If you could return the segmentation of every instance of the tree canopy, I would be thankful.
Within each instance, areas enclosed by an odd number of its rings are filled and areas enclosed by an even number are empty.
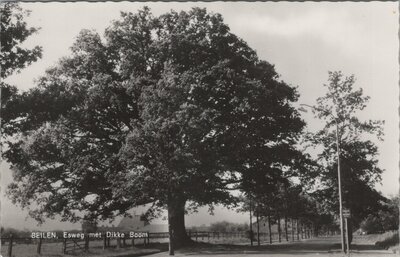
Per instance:
[[[1,104],[1,109],[4,109],[7,104],[9,110],[16,106],[11,107],[14,98],[17,97],[17,88],[4,82],[4,79],[11,75],[19,72],[24,68],[41,58],[42,50],[41,46],[36,46],[32,49],[28,49],[21,46],[29,37],[37,32],[39,28],[29,27],[24,18],[29,17],[30,11],[24,10],[16,3],[7,2],[7,3],[0,3],[0,63],[1,69],[0,68]],[[17,118],[13,113],[6,112],[2,112],[0,116],[2,127],[2,129],[6,130],[9,128],[5,126],[9,120]]]
[[[1,14],[0,23],[1,28],[0,32],[1,46],[0,56],[1,72],[1,78],[4,78],[16,72],[20,71],[27,66],[36,61],[41,57],[41,47],[37,46],[31,49],[27,49],[20,46],[29,37],[38,31],[38,28],[33,27],[29,27],[24,19],[29,15],[29,11],[24,10],[16,3],[2,3],[0,7]]]
[[[244,188],[254,180],[269,181],[294,167],[297,151],[294,144],[304,125],[293,105],[298,96],[296,89],[282,81],[271,64],[258,58],[256,52],[230,31],[219,14],[209,13],[204,9],[195,8],[187,12],[170,12],[158,17],[153,16],[147,7],[136,13],[121,13],[121,19],[112,22],[102,37],[96,31],[82,30],[71,48],[71,54],[63,58],[40,78],[36,87],[19,95],[6,109],[16,118],[8,120],[6,132],[14,139],[7,141],[7,148],[3,155],[11,164],[15,180],[7,189],[13,201],[25,207],[32,207],[30,214],[38,220],[59,215],[66,221],[105,219],[125,214],[130,208],[151,202],[154,208],[149,213],[159,208],[167,208],[174,237],[181,239],[185,236],[184,219],[186,202],[195,206],[219,203],[228,204],[234,201],[230,191]]]
[[[342,179],[342,186],[344,207],[351,209],[353,221],[357,224],[370,213],[377,212],[381,207],[381,203],[386,199],[374,189],[374,184],[380,180],[383,170],[378,167],[378,149],[374,141],[382,140],[383,132],[382,128],[383,122],[374,120],[362,121],[356,116],[366,107],[369,97],[363,95],[362,89],[355,89],[355,76],[346,77],[340,72],[330,72],[327,87],[328,91],[326,95],[317,99],[317,105],[313,107],[316,117],[326,121],[324,128],[309,138],[315,145],[323,145],[323,150],[318,159],[321,164],[319,179],[320,186],[318,191],[314,194],[324,205],[325,209],[329,212],[337,214],[339,209],[338,195],[337,154],[336,136],[338,138],[340,153],[340,160]]]

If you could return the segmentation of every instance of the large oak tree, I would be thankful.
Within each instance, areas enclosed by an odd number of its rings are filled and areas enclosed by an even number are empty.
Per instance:
[[[291,165],[294,159],[288,157],[295,152],[294,143],[304,124],[291,104],[298,98],[296,90],[279,79],[273,65],[258,59],[256,52],[230,31],[219,14],[208,13],[205,9],[195,8],[187,12],[170,12],[158,17],[153,16],[147,7],[136,13],[121,13],[121,18],[113,22],[102,36],[93,31],[83,30],[77,38],[68,57],[63,58],[40,79],[37,86],[19,96],[14,103],[19,108],[5,109],[19,117],[8,122],[10,140],[3,156],[13,165],[14,181],[8,188],[9,196],[24,207],[33,207],[30,214],[39,220],[60,215],[63,220],[104,219],[124,214],[133,207],[152,202],[153,209],[167,208],[171,234],[174,244],[183,244],[188,241],[184,224],[185,207],[189,203],[196,206],[219,203],[229,204],[233,198],[230,191],[244,188],[251,180],[274,177],[281,167]]]

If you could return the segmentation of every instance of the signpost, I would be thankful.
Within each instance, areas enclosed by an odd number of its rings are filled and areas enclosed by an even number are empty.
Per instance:
[[[348,256],[350,256],[350,249],[349,236],[348,232],[349,234],[348,222],[348,218],[350,218],[351,214],[350,210],[348,209],[343,209],[343,216],[345,219],[346,234],[347,234],[346,238],[347,252]]]

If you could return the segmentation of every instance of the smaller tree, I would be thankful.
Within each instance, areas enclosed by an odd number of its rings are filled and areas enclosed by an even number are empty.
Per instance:
[[[383,232],[383,228],[381,222],[379,218],[373,215],[369,215],[368,217],[363,220],[360,224],[360,227],[363,231],[364,232],[368,234]]]
[[[337,214],[339,210],[338,181],[338,149],[340,149],[340,170],[341,174],[343,207],[351,209],[352,219],[355,225],[370,214],[379,211],[381,202],[385,199],[374,189],[374,184],[380,181],[382,172],[378,165],[378,149],[373,140],[375,139],[382,140],[383,132],[383,121],[373,120],[361,121],[357,116],[367,105],[369,97],[364,95],[362,89],[355,89],[355,76],[346,77],[340,72],[329,72],[329,76],[326,95],[317,99],[317,104],[313,108],[313,112],[318,119],[326,121],[324,128],[309,136],[308,140],[316,146],[323,146],[323,151],[318,157],[318,161],[321,165],[318,180],[319,186],[318,190],[319,200],[323,201],[324,207],[331,212]]]
[[[398,230],[399,221],[398,216],[399,218],[398,201],[398,196],[396,196],[386,200],[386,202],[382,204],[381,209],[376,213],[368,215],[360,224],[360,228],[365,232],[369,234],[372,233],[377,233],[387,231]]]
[[[384,209],[380,211],[379,216],[380,217],[381,217],[382,222],[382,226],[385,231],[393,230],[397,230],[399,226],[399,196],[395,196],[391,198],[384,204]]]

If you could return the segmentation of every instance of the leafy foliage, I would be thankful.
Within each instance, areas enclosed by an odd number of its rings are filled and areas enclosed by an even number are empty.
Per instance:
[[[380,210],[376,213],[370,214],[361,222],[360,227],[363,231],[369,234],[372,233],[380,233],[380,232],[396,230],[398,229],[399,219],[398,220],[399,215],[398,202],[398,196],[388,199],[382,206]]]
[[[2,226],[0,229],[1,234],[0,232],[1,237],[2,237],[6,238],[11,236],[14,238],[30,238],[31,236],[31,231],[26,230],[20,230],[12,228],[6,228]]]
[[[124,213],[132,207],[146,203],[153,203],[156,208],[176,204],[183,208],[187,200],[201,205],[219,202],[228,203],[233,199],[229,192],[233,187],[240,188],[253,177],[251,173],[260,172],[259,168],[290,164],[291,159],[284,156],[293,151],[292,144],[304,125],[291,103],[297,100],[296,90],[280,80],[272,65],[258,59],[256,53],[245,42],[229,32],[220,15],[207,13],[204,9],[196,8],[188,12],[171,12],[155,18],[147,7],[135,14],[125,13],[107,29],[103,38],[95,32],[83,29],[72,47],[70,56],[62,59],[56,67],[49,69],[39,81],[37,87],[22,95],[16,100],[15,119],[10,122],[8,133],[14,137],[3,156],[12,164],[15,181],[8,189],[8,194],[25,208],[36,202],[39,206],[30,213],[39,220],[59,214],[66,220],[109,218]],[[269,176],[269,169],[263,169],[265,176]]]
[[[355,76],[346,77],[340,72],[330,72],[327,88],[328,92],[325,96],[317,99],[317,105],[313,107],[313,111],[318,118],[326,121],[324,128],[307,138],[315,145],[323,145],[323,150],[318,159],[321,164],[319,180],[321,186],[314,195],[324,204],[325,209],[332,213],[336,213],[339,209],[338,197],[337,152],[336,137],[338,137],[340,152],[340,163],[341,167],[343,199],[345,208],[350,208],[352,212],[352,217],[356,225],[369,214],[378,211],[384,198],[373,187],[374,183],[380,181],[382,170],[378,165],[378,149],[373,141],[373,137],[381,140],[383,135],[382,126],[384,121],[360,121],[356,115],[365,108],[369,98],[363,95],[362,89],[354,89]]]
[[[0,63],[2,68],[0,74],[2,79],[16,72],[18,72],[33,62],[37,61],[41,57],[42,47],[37,46],[32,49],[28,49],[21,47],[21,44],[29,37],[38,31],[38,28],[28,27],[24,19],[29,15],[29,11],[25,11],[16,3],[7,2],[0,5],[1,18],[0,22],[1,26],[0,35],[1,40]]]
[[[82,231],[85,233],[93,233],[97,232],[98,227],[96,222],[94,221],[89,221],[85,220],[87,221],[83,221],[81,225]]]
[[[18,91],[16,87],[8,84],[4,82],[4,79],[11,75],[19,72],[24,68],[41,58],[42,48],[37,46],[32,49],[27,49],[22,47],[21,44],[26,41],[29,37],[37,32],[39,28],[29,27],[24,19],[29,15],[29,11],[23,10],[17,3],[8,2],[0,4],[0,47],[0,64],[1,68],[0,72],[1,100],[1,109],[3,110],[0,116],[3,131],[2,135],[9,134],[7,130],[12,130],[8,124],[9,121],[17,118],[16,113],[7,111],[16,108],[15,103]]]
[[[384,231],[381,223],[379,218],[373,215],[370,215],[360,223],[360,228],[365,232],[368,234],[375,233],[381,233]]]

